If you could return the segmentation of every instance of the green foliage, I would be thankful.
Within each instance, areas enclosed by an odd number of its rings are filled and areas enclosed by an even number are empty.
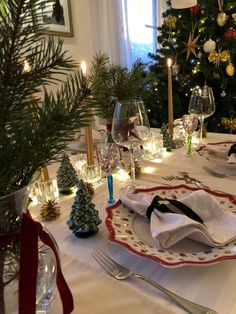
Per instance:
[[[112,120],[114,108],[117,102],[120,101],[129,99],[142,97],[145,88],[146,82],[145,64],[144,64],[139,60],[135,63],[134,63],[130,71],[127,67],[122,67],[121,65],[111,64],[107,55],[99,53],[95,55],[92,61],[91,73],[90,78],[92,82],[96,82],[96,85],[103,89],[104,97],[104,102],[100,102],[99,107],[100,110],[99,115],[101,118],[105,119],[109,122],[113,121]]]
[[[166,123],[168,119],[167,115],[168,101],[167,68],[167,58],[170,58],[180,66],[180,71],[178,75],[173,76],[174,117],[179,118],[188,111],[188,106],[191,93],[191,88],[197,85],[203,86],[206,80],[207,85],[213,88],[216,104],[216,111],[214,115],[208,119],[208,131],[225,132],[221,124],[221,117],[236,117],[236,74],[229,76],[226,72],[226,67],[230,61],[220,63],[216,65],[208,60],[209,53],[204,52],[203,46],[210,38],[216,42],[216,51],[219,52],[225,50],[229,50],[231,59],[235,67],[236,53],[236,39],[226,40],[224,37],[225,32],[231,27],[235,29],[235,22],[231,14],[236,14],[236,2],[231,0],[224,1],[223,6],[223,10],[227,15],[228,18],[223,26],[219,26],[217,20],[218,14],[220,13],[217,1],[211,0],[209,1],[199,0],[200,10],[195,16],[191,13],[193,9],[186,9],[178,10],[170,8],[170,1],[166,1],[169,6],[163,17],[173,16],[177,18],[176,27],[171,29],[164,23],[158,30],[158,38],[159,47],[156,54],[149,54],[154,61],[150,67],[153,82],[144,98],[145,103],[149,110],[149,114],[150,122],[153,127],[161,127],[162,123]],[[194,30],[194,37],[201,35],[197,41],[196,56],[192,53],[187,61],[186,59],[186,42],[188,41],[189,35]],[[224,97],[224,90],[226,94]]]
[[[98,212],[95,208],[95,205],[91,201],[91,196],[83,180],[79,180],[78,187],[70,215],[70,217],[67,222],[68,226],[72,230],[76,237],[86,237],[92,235],[98,231],[98,225],[102,222],[98,216]]]
[[[57,173],[57,182],[60,193],[65,194],[70,194],[73,192],[73,188],[77,185],[78,181],[78,177],[77,176],[76,171],[71,163],[69,158],[67,154],[64,152],[62,156],[62,158],[60,166]]]
[[[66,148],[67,144],[73,137],[75,131],[88,124],[93,109],[96,114],[97,104],[101,102],[103,95],[96,82],[91,82],[79,72],[72,72],[75,64],[67,52],[63,50],[63,42],[59,39],[56,43],[52,37],[46,39],[43,35],[44,27],[41,23],[42,17],[39,9],[48,1],[40,0],[9,0],[5,2],[7,16],[4,10],[0,9],[0,31],[1,35],[0,48],[0,162],[0,194],[6,194],[14,191],[28,184],[37,169],[49,163],[60,156],[60,152]],[[46,86],[53,83],[61,83],[54,95],[46,90]],[[43,90],[44,94],[43,100],[39,98],[36,93]],[[24,67],[26,59],[30,67],[27,71]]]

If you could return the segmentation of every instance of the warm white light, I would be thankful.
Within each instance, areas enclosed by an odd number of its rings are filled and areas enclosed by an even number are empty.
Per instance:
[[[153,173],[157,170],[153,167],[149,166],[145,167],[144,166],[143,172],[146,173]]]
[[[167,61],[167,66],[170,67],[171,67],[172,63],[172,62],[171,58],[168,58]]]
[[[85,76],[86,75],[86,71],[87,67],[86,62],[82,60],[81,63],[81,70],[83,75]]]
[[[127,172],[123,169],[119,169],[116,174],[117,174],[117,178],[122,181],[126,181],[126,180],[130,179],[130,177]]]
[[[26,60],[24,60],[24,65],[23,72],[30,72],[31,71],[31,67],[28,61]]]

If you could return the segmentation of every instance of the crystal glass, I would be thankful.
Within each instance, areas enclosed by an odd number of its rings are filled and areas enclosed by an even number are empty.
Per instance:
[[[190,115],[183,115],[182,120],[184,129],[188,135],[187,140],[187,151],[186,155],[188,156],[192,156],[193,155],[192,148],[192,136],[193,132],[197,129],[198,122],[198,118],[197,116],[193,114],[188,114]]]
[[[112,128],[112,137],[115,143],[121,146],[128,148],[130,153],[130,160],[131,176],[132,182],[129,188],[132,189],[136,189],[135,177],[135,173],[134,152],[135,148],[141,144],[148,139],[150,132],[150,127],[148,118],[146,113],[144,104],[142,101],[134,100],[130,100],[126,101],[122,101],[117,103],[115,109],[113,117]]]
[[[112,177],[113,172],[117,169],[117,167],[120,163],[120,155],[119,150],[116,144],[114,143],[105,143],[97,145],[96,150],[98,162],[100,165],[102,170],[106,173],[109,195],[108,203],[110,204],[114,204],[115,200],[113,196],[113,175]]]
[[[191,97],[190,99],[189,106],[188,110],[189,114],[193,114],[197,115],[200,122],[200,132],[199,143],[203,142],[202,141],[202,132],[204,123],[204,119],[211,116],[215,111],[215,101],[213,93],[212,88],[207,86],[208,85],[204,85],[201,89],[198,85],[192,91]]]
[[[143,146],[143,154],[142,156],[143,160],[149,160],[158,159],[162,159],[163,151],[163,135],[160,133],[151,132],[149,138],[146,140],[144,142],[142,146]]]

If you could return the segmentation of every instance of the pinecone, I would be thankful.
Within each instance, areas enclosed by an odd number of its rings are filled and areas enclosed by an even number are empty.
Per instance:
[[[87,182],[83,183],[85,184],[85,186],[87,189],[89,193],[89,194],[91,197],[92,198],[95,192],[94,188],[92,183]]]
[[[44,203],[40,210],[40,214],[43,220],[47,221],[51,221],[56,219],[61,213],[60,214],[60,209],[58,205],[57,207],[57,202],[54,200],[48,200],[48,201]]]
[[[135,177],[138,178],[141,176],[141,167],[139,163],[137,163],[139,162],[135,160]],[[131,177],[131,169],[129,165],[128,171],[129,171],[128,173]]]

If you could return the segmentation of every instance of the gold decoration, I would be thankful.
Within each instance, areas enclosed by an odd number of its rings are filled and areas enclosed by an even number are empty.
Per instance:
[[[236,22],[236,13],[234,13],[233,12],[232,17],[234,21],[235,24]]]
[[[231,133],[236,130],[236,118],[227,118],[223,117],[222,119],[221,117],[221,124],[226,128],[224,129],[228,129],[229,131],[229,133]]]
[[[196,58],[196,48],[198,47],[197,42],[199,38],[200,34],[196,37],[194,39],[194,30],[191,32],[190,32],[187,44],[185,41],[186,49],[183,51],[187,51],[186,61],[187,61],[190,55],[193,54],[194,54]]]
[[[213,63],[217,65],[219,65],[219,62],[226,62],[230,60],[230,52],[227,50],[225,50],[219,53],[216,51],[210,52],[209,57],[208,55],[208,60]]]
[[[165,18],[164,21],[168,28],[175,29],[176,27],[177,17],[173,16],[169,16]]]
[[[220,12],[217,16],[217,22],[220,27],[224,26],[227,21],[228,17],[225,12],[221,11],[223,12]]]
[[[40,214],[43,220],[47,221],[51,221],[54,220],[61,214],[60,211],[59,207],[57,206],[57,202],[54,200],[48,200],[48,201],[44,203],[42,207],[41,206]]]
[[[233,63],[231,62],[227,65],[226,70],[226,72],[229,76],[233,76],[235,73],[235,67]]]

